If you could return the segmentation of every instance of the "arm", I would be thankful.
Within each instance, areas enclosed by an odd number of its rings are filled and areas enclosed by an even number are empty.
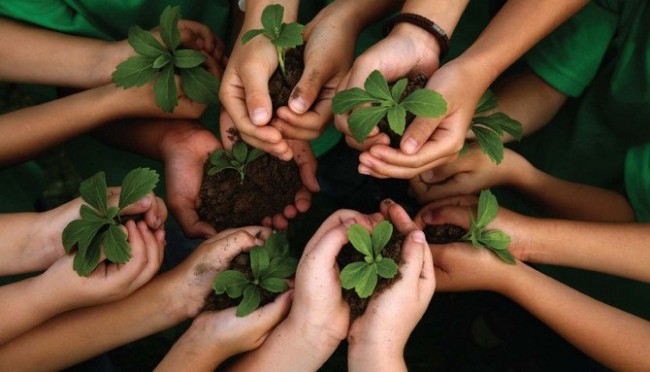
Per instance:
[[[205,242],[177,267],[157,277],[150,283],[123,300],[105,305],[81,309],[60,315],[0,348],[0,370],[23,370],[35,365],[45,365],[49,368],[59,370],[129,342],[173,326],[197,314],[203,306],[204,298],[211,290],[213,280],[217,273],[227,268],[231,259],[248,247],[264,243],[253,237],[261,232],[263,237],[269,236],[270,230],[259,227],[253,227],[236,231],[230,230],[222,233]],[[60,342],[63,338],[67,342]]]

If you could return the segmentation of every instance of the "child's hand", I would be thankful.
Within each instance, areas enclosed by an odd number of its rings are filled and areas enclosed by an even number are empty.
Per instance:
[[[132,256],[130,261],[124,264],[110,263],[104,258],[89,277],[81,277],[72,269],[74,256],[70,255],[64,256],[56,262],[40,277],[44,285],[59,303],[61,311],[115,301],[127,296],[149,281],[157,272],[162,262],[165,242],[165,235],[163,230],[152,232],[144,221],[137,222],[129,221],[125,225]]]
[[[241,318],[237,317],[235,307],[215,312],[208,312],[200,314],[192,323],[190,327],[175,344],[158,366],[156,371],[173,371],[184,370],[203,371],[214,370],[226,359],[237,354],[255,349],[261,345],[272,330],[286,315],[291,307],[292,291],[288,291],[277,297],[273,302],[258,309],[248,316]]]
[[[484,189],[503,185],[516,186],[526,179],[527,170],[532,167],[527,160],[512,150],[504,149],[504,161],[499,165],[494,164],[482,151],[476,142],[469,146],[468,152],[453,162],[439,166],[431,170],[425,172],[410,180],[411,189],[419,203],[423,204],[430,201],[458,195],[476,194]]]
[[[351,371],[360,369],[369,370],[375,366],[389,370],[395,370],[401,366],[405,370],[403,358],[403,351],[410,334],[424,314],[434,293],[436,282],[431,252],[422,231],[414,230],[409,233],[402,247],[402,262],[400,266],[401,277],[389,288],[371,300],[365,313],[352,324],[348,337],[349,343],[348,363]]]
[[[444,199],[433,202],[423,207],[417,214],[414,220],[416,225],[421,229],[429,225],[451,224],[467,229],[469,228],[470,218],[471,213],[476,214],[476,208],[478,204],[478,198],[474,196],[458,196]],[[534,219],[514,212],[500,206],[497,216],[488,226],[488,230],[493,229],[498,229],[503,231],[509,235],[511,239],[508,249],[517,259],[524,261],[529,260],[527,246],[533,243],[529,241],[527,230],[534,227]]]

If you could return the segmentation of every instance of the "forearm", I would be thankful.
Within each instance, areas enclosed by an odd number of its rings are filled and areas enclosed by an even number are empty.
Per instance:
[[[349,27],[354,27],[357,34],[374,22],[375,22],[397,10],[403,1],[387,0],[337,0],[326,7],[318,14],[317,18],[327,15],[335,16],[342,23]]]
[[[34,213],[22,213],[18,214],[8,214],[0,215],[0,236],[2,243],[2,254],[3,258],[0,262],[0,276],[7,275],[30,272],[36,270],[29,270],[34,266],[33,261],[38,261],[38,256],[33,255],[34,252],[29,249],[34,236],[37,231],[33,229],[38,220],[38,214]]]
[[[507,68],[544,37],[587,4],[588,0],[553,0],[547,1],[525,0],[508,0],[470,48],[457,59],[464,61],[473,61],[481,66],[481,72],[487,74],[486,79],[490,83]]]
[[[361,372],[365,371],[380,372],[384,371],[389,372],[408,371],[403,355],[403,349],[391,351],[385,349],[385,345],[377,345],[377,350],[370,348],[357,347],[350,345],[348,349],[348,370],[351,372]]]
[[[42,152],[73,137],[95,128],[102,124],[129,114],[119,98],[118,89],[111,85],[107,85],[102,87],[82,92],[50,102],[13,112],[0,116],[0,165],[7,165],[30,159]]]
[[[119,61],[128,57],[121,54],[129,48],[114,48],[111,43],[99,40],[68,35],[48,30],[37,28],[5,19],[0,18],[0,43],[3,47],[0,51],[0,58],[3,62],[0,66],[0,81],[40,84],[84,88],[96,87],[110,82],[112,71]]]
[[[406,0],[401,10],[401,13],[414,13],[422,16],[434,22],[443,29],[448,36],[451,37],[465,9],[469,3],[469,0],[438,0],[432,1],[410,0]]]
[[[650,350],[648,346],[650,339],[650,323],[644,320],[595,300],[556,281],[524,265],[519,265],[520,275],[514,276],[510,284],[513,288],[505,294],[534,315],[579,349],[597,361],[614,370],[650,370]]]
[[[63,314],[45,323],[28,333],[16,339],[0,348],[0,370],[29,370],[39,365],[50,370],[59,370],[80,362],[124,344],[173,326],[188,318],[188,311],[184,304],[174,300],[172,296],[180,290],[170,285],[169,277],[173,272],[168,272],[156,278],[150,283],[123,300],[105,305],[77,310]]]
[[[262,28],[261,17],[264,9],[269,5],[278,4],[284,7],[284,23],[288,23],[297,21],[298,16],[299,0],[246,0],[246,9],[244,21],[242,28],[244,32],[250,29],[257,29]]]
[[[574,220],[612,222],[635,222],[634,211],[625,197],[613,191],[582,184],[567,181],[554,177],[535,168],[527,162],[520,164],[513,169],[513,182],[509,185],[518,189],[531,199],[544,211],[553,217]]]
[[[602,272],[650,283],[650,270],[646,267],[650,259],[650,251],[646,243],[650,238],[650,225],[631,223],[623,224],[528,218],[525,222],[511,228],[516,234],[512,244],[522,251],[522,258],[530,262],[572,267]]]
[[[160,372],[165,371],[170,371],[170,372],[183,370],[194,371],[214,371],[228,356],[215,353],[215,345],[205,345],[204,339],[193,337],[191,328],[184,333],[165,356],[155,370]]]

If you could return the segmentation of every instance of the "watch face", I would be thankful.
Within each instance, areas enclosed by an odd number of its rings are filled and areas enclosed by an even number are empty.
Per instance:
[[[246,8],[246,0],[239,0],[238,3],[238,5],[241,10],[241,11],[245,12]]]

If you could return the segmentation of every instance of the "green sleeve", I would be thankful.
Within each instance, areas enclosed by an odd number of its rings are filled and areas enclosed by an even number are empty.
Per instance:
[[[544,39],[528,53],[526,60],[531,69],[549,84],[559,91],[569,96],[574,97],[580,96],[583,91],[590,83],[594,79],[616,30],[618,19],[618,15],[592,2],[587,5],[573,17]]]
[[[650,143],[645,145],[630,149],[627,154],[625,164],[625,183],[629,201],[633,208],[637,217],[637,221],[642,222],[650,222]]]

